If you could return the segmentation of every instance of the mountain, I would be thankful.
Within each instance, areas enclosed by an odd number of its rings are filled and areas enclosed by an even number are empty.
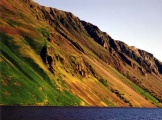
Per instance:
[[[59,10],[55,8],[51,8],[40,5],[31,0],[0,0],[0,42],[1,40],[0,47],[1,53],[0,64],[1,72],[0,76],[1,86],[1,94],[0,105],[34,105],[42,106],[46,105],[63,106],[104,106],[133,107],[162,107],[162,62],[155,58],[152,54],[129,45],[118,40],[114,40],[111,36],[104,32],[103,32],[96,26],[80,19],[71,13]]]

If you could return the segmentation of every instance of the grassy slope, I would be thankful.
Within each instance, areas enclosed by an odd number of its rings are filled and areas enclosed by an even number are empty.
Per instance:
[[[32,58],[23,58],[21,53],[18,50],[18,46],[14,45],[14,43],[12,43],[12,48],[8,47],[7,47],[9,40],[13,42],[13,38],[1,33],[1,63],[1,70],[2,68],[1,75],[1,80],[2,84],[1,91],[1,104],[8,104],[13,105],[11,104],[30,105],[35,105],[40,104],[44,105],[48,104],[53,105],[75,105],[79,104],[80,100],[73,96],[73,95],[66,91],[59,91],[58,87],[55,82],[54,79],[49,78],[49,77],[45,71],[41,68],[39,63],[35,63]],[[30,52],[31,56],[37,56],[33,54],[31,53]],[[27,52],[24,50],[23,48],[23,52]],[[66,101],[63,101],[65,97]]]
[[[6,16],[0,21],[1,25],[1,31],[0,36],[1,42],[0,46],[1,50],[1,59],[0,63],[1,67],[1,77],[0,75],[1,81],[1,95],[0,104],[9,105],[79,105],[81,100],[70,93],[66,90],[62,91],[59,90],[59,87],[46,67],[41,59],[39,55],[40,54],[40,50],[44,44],[45,38],[48,34],[45,28],[32,21],[34,21],[31,16],[30,21],[28,21],[30,16],[26,16],[23,12],[19,13],[15,13],[9,11],[11,10],[5,8],[1,6],[3,16]],[[12,18],[17,14],[17,17],[22,17],[16,21]],[[19,6],[22,10],[24,9]],[[24,19],[21,18],[25,17]],[[8,7],[11,8],[13,7]]]
[[[100,62],[96,64],[95,60],[101,60],[95,55],[99,53],[94,54],[93,47],[95,46],[98,51],[105,53],[105,49],[104,49],[96,43],[90,38],[83,34],[79,43],[82,43],[82,47],[87,55],[83,55],[68,41],[58,33],[51,27],[50,27],[46,21],[36,21],[35,17],[31,11],[31,10],[19,3],[18,1],[11,5],[19,6],[20,12],[19,12],[7,3],[2,0],[2,4],[9,7],[7,9],[1,6],[2,12],[3,17],[0,22],[1,26],[1,34],[0,32],[1,40],[1,60],[0,58],[1,72],[0,78],[1,80],[1,93],[0,104],[9,105],[82,105],[113,106],[123,106],[154,107],[151,103],[143,98],[145,97],[157,105],[158,105],[157,100],[147,93],[146,93],[139,87],[125,78],[119,73],[114,70],[109,70],[103,67],[102,70],[99,66]],[[65,62],[56,59],[55,66],[56,71],[55,75],[51,73],[41,59],[40,54],[41,50],[45,46],[50,46],[53,52],[51,54],[56,56],[52,57],[60,56]],[[83,59],[87,61],[94,69],[98,75],[103,77],[105,81],[108,81],[108,85],[105,86],[102,82],[95,78],[95,76],[91,73],[88,74],[87,77],[82,77],[79,73],[75,73],[73,69],[76,65],[81,63],[84,69],[85,65]],[[59,38],[60,41],[48,42],[47,38],[50,32],[54,34]],[[73,41],[77,41],[77,37],[71,35],[69,36]],[[70,64],[69,56],[75,56],[74,58]],[[136,91],[136,96],[129,96]],[[145,102],[146,103],[140,103],[136,98]],[[125,85],[128,89],[122,89]],[[15,16],[17,16],[17,20],[14,20]],[[118,90],[120,92],[115,92],[114,90]],[[102,71],[98,71],[99,68]]]

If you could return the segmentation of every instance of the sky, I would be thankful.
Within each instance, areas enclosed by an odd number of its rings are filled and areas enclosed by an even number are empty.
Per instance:
[[[122,41],[129,45],[130,46],[134,46],[140,49],[147,51],[151,53],[158,59],[162,62],[162,0],[33,0],[43,6],[51,7],[66,11],[71,12],[80,19],[93,24],[97,26],[101,29],[101,31],[108,33],[113,39]]]

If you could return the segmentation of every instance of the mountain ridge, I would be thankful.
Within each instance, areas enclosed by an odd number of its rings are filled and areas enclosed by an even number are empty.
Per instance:
[[[43,77],[42,81],[48,79],[48,85],[50,85],[50,91],[54,91],[53,82],[56,81],[58,87],[56,91],[60,91],[62,96],[64,96],[67,101],[68,96],[75,96],[73,100],[70,100],[69,104],[74,100],[80,98],[82,105],[107,106],[120,106],[153,107],[152,102],[157,106],[161,105],[162,96],[161,95],[162,65],[160,61],[153,57],[153,55],[137,48],[129,46],[123,42],[112,39],[107,33],[103,32],[96,26],[90,23],[88,23],[80,19],[71,13],[62,11],[52,8],[42,6],[30,0],[20,0],[12,5],[8,2],[1,0],[1,7],[4,13],[0,14],[5,17],[1,21],[2,26],[1,30],[4,41],[2,43],[10,49],[14,53],[26,63],[30,66],[35,65],[31,68],[39,75]],[[14,49],[4,42],[8,39],[8,35],[13,37],[16,42],[15,46],[22,48],[23,57],[16,54],[15,51],[20,49],[16,48]],[[3,81],[2,95],[4,97],[0,104],[9,104],[4,102],[7,99],[5,95],[11,94],[5,86],[7,80],[6,76],[2,75]],[[55,98],[49,98],[48,92],[44,92],[48,96],[46,100],[42,98],[44,102],[36,105],[41,105],[49,104],[56,105],[57,102],[53,102]],[[31,80],[33,76],[28,75],[24,69],[23,74]],[[11,16],[15,14],[19,17],[16,22]],[[28,47],[23,47],[25,46],[17,37],[18,35],[21,40],[26,42]],[[17,5],[22,12],[21,15],[13,5]],[[15,62],[11,61],[9,57],[4,57],[2,61],[5,61],[5,58],[12,63],[15,64]],[[24,53],[23,48],[28,49],[31,53]],[[9,53],[2,52],[2,56],[9,56]],[[62,101],[62,105],[68,104],[61,99],[58,101]],[[3,15],[5,12],[9,14],[8,18]],[[16,101],[14,97],[11,96],[11,101]],[[138,99],[145,101],[145,103],[138,102]],[[29,56],[30,62],[26,60],[26,56]],[[18,77],[20,83],[22,79]],[[17,68],[21,70],[23,68],[19,67]],[[46,89],[41,87],[38,89]],[[28,103],[27,100],[24,104]],[[19,6],[25,6],[24,8]],[[29,13],[24,15],[23,13]],[[18,67],[20,65],[16,63]],[[97,91],[98,88],[101,91]],[[16,104],[20,104],[17,101]],[[10,7],[5,8],[6,6]],[[40,74],[43,73],[43,76]],[[66,91],[71,93],[64,92]],[[156,81],[158,81],[159,85]]]

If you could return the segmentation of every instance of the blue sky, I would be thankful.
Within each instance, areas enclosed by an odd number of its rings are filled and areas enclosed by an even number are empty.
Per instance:
[[[62,10],[71,12],[82,20],[84,20],[93,24],[99,27],[102,31],[106,32],[114,39],[122,41],[126,43],[131,46],[136,46],[136,47],[154,54],[155,57],[161,61],[162,61],[162,27],[162,0],[33,0],[36,2],[40,4],[45,6],[52,7]]]

